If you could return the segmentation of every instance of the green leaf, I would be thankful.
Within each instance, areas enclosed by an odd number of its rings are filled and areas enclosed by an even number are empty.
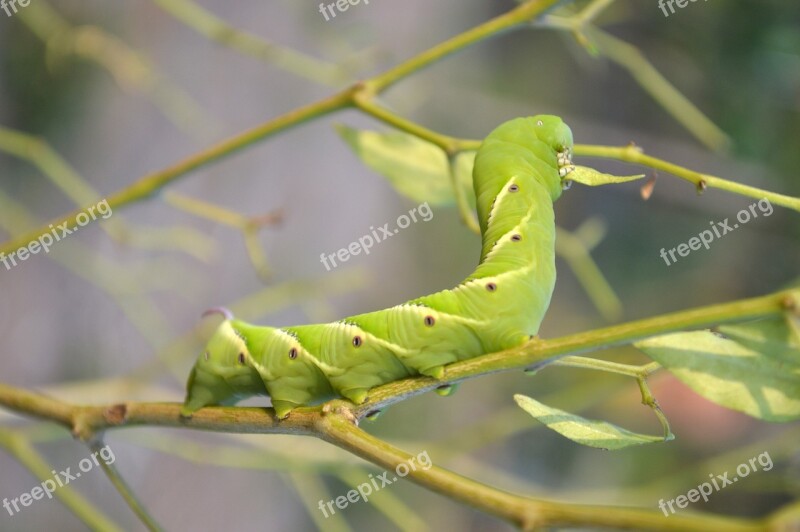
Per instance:
[[[796,337],[785,336],[788,332],[786,322],[782,325],[773,319],[742,325],[724,327],[725,333],[736,339],[723,338],[709,331],[700,331],[665,335],[638,342],[634,345],[671,372],[680,380],[696,392],[712,402],[767,421],[787,421],[800,418],[800,353]]]
[[[591,420],[550,407],[524,395],[516,394],[514,398],[518,405],[533,417],[558,433],[575,442],[587,446],[609,450],[618,450],[630,446],[666,441],[663,437],[638,434],[606,422],[595,420]],[[672,440],[672,434],[668,439]]]
[[[366,166],[385,177],[399,193],[417,202],[427,202],[431,205],[448,205],[453,203],[455,199],[451,179],[448,159],[444,151],[437,146],[412,135],[396,131],[385,133],[363,130],[359,130],[342,125],[336,125],[337,131]],[[460,186],[468,187],[468,198],[474,198],[471,175],[475,152],[464,152],[456,157],[455,176]]]
[[[472,176],[476,151],[472,150],[462,152],[456,155],[454,162],[454,171],[457,185],[463,189],[471,207],[475,208],[476,203],[476,199],[473,186],[473,176]]]
[[[800,365],[800,320],[793,316],[787,315],[781,317],[744,323],[735,325],[727,325],[718,327],[718,331],[730,339],[749,349],[756,351],[776,360],[785,362],[791,365]]]
[[[602,173],[592,168],[581,166],[575,166],[575,169],[565,177],[565,181],[572,181],[589,186],[597,186],[609,184],[615,184],[627,182],[643,178],[645,174],[626,176],[616,176],[609,174]]]

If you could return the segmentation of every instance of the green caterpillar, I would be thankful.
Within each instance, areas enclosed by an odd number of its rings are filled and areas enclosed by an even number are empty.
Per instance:
[[[568,126],[557,116],[540,115],[512,120],[499,126],[486,137],[476,155],[473,177],[482,237],[482,251],[477,269],[458,286],[384,310],[353,316],[333,323],[276,328],[252,325],[226,316],[197,361],[188,380],[186,401],[181,412],[184,417],[207,405],[231,404],[251,395],[269,395],[278,418],[285,418],[293,408],[340,396],[359,404],[365,401],[370,388],[417,374],[441,378],[447,364],[520,345],[536,334],[550,302],[556,278],[554,254],[555,237],[553,203],[561,194],[565,176],[575,168],[571,163],[572,133]]]

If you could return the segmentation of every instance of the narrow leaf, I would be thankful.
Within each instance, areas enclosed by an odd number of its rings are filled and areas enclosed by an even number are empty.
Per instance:
[[[589,186],[597,186],[609,184],[615,184],[627,182],[644,178],[645,174],[626,176],[616,176],[609,174],[602,173],[592,168],[581,166],[575,166],[574,170],[568,174],[565,180],[580,183]]]
[[[666,441],[661,437],[635,433],[607,422],[586,419],[543,404],[529,397],[518,394],[513,396],[518,405],[533,417],[558,433],[575,442],[587,446],[609,450],[618,450],[630,446]]]

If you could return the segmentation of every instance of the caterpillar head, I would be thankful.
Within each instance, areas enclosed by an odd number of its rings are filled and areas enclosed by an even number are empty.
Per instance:
[[[224,404],[233,404],[242,398],[254,395],[266,395],[267,391],[258,372],[247,363],[250,358],[250,347],[243,331],[247,325],[235,320],[227,319],[218,327],[193,367],[187,383],[187,395],[180,415],[190,417],[193,412],[205,406]]]
[[[571,130],[563,121],[560,117],[552,115],[537,115],[530,118],[534,125],[537,139],[545,144],[555,151],[558,168],[558,174],[561,181],[558,185],[563,189],[567,189],[572,182],[564,178],[576,168],[572,163],[573,138]]]
[[[556,152],[571,151],[573,146],[573,138],[571,130],[563,121],[560,117],[553,115],[535,115],[528,119],[534,123],[537,138],[555,150]]]
[[[557,201],[569,180],[565,180],[566,175],[574,170],[572,163],[573,139],[571,130],[559,117],[552,115],[537,115],[529,117],[512,119],[500,125],[488,135],[482,146],[492,145],[496,147],[490,151],[479,149],[475,162],[475,172],[479,172],[485,178],[474,181],[476,196],[486,200],[484,215],[488,215],[489,204],[505,185],[506,176],[528,169],[534,173],[538,181],[549,193],[552,201]],[[479,201],[479,213],[481,209]]]

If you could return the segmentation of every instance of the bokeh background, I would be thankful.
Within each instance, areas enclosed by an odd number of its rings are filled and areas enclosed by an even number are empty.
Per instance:
[[[86,404],[129,400],[180,401],[185,377],[209,330],[198,318],[207,307],[237,304],[256,322],[280,325],[326,321],[391,305],[456,284],[475,267],[480,240],[460,223],[455,208],[435,207],[432,221],[417,224],[330,272],[318,260],[416,206],[359,161],[333,129],[335,124],[386,131],[386,126],[350,110],[294,128],[184,177],[157,196],[115,212],[108,222],[90,224],[52,249],[0,274],[0,381]],[[561,115],[579,143],[621,145],[634,141],[651,154],[683,166],[787,195],[800,196],[800,7],[786,1],[754,1],[696,2],[666,18],[653,2],[618,1],[598,19],[603,29],[635,46],[666,78],[730,137],[727,150],[710,150],[619,66],[589,54],[567,33],[543,27],[517,29],[476,45],[397,84],[381,101],[407,118],[456,137],[481,138],[506,118],[541,113]],[[334,89],[276,64],[239,53],[199,35],[152,2],[34,1],[12,18],[0,11],[0,126],[39,138],[56,151],[101,198],[236,133],[331,93]],[[768,424],[713,405],[663,372],[650,380],[657,398],[671,422],[677,440],[613,453],[581,447],[540,426],[513,403],[512,393],[524,393],[556,407],[657,435],[661,429],[630,378],[576,369],[550,367],[531,378],[518,372],[473,379],[450,398],[427,394],[393,406],[367,429],[412,453],[426,450],[436,464],[506,490],[579,502],[656,507],[659,498],[670,499],[766,450],[776,465],[693,506],[694,510],[761,516],[800,495],[799,426]],[[505,530],[511,527],[405,481],[343,511],[345,521],[321,518],[316,501],[342,495],[377,469],[322,442],[290,436],[239,436],[138,428],[108,433],[117,466],[155,518],[168,530],[307,530],[312,528]],[[779,208],[667,267],[658,252],[686,241],[714,221],[733,217],[754,200],[714,190],[698,195],[690,183],[662,174],[649,201],[642,201],[637,183],[597,189],[574,187],[555,206],[558,225],[572,231],[588,221],[607,232],[592,254],[622,304],[622,316],[603,317],[564,261],[541,336],[551,337],[695,306],[765,294],[797,282],[800,258],[798,213]],[[514,6],[509,1],[455,0],[362,3],[326,22],[314,1],[204,0],[201,5],[239,29],[350,70],[352,79],[368,77]],[[4,240],[74,208],[75,183],[59,186],[31,161],[50,160],[36,150],[28,161],[0,149],[0,237]],[[241,231],[177,208],[175,196],[198,199],[248,217],[283,211],[282,223],[263,227],[255,238],[273,273],[266,281],[252,264]],[[75,468],[89,452],[65,433],[0,411],[0,431],[23,431],[54,469]],[[86,526],[57,501],[44,501],[12,517],[0,510],[0,530],[84,530]],[[100,471],[93,470],[72,485],[128,531],[142,527]],[[14,498],[40,483],[6,451],[0,455],[0,497]],[[578,162],[625,175],[639,170],[619,163],[583,159]],[[631,348],[600,355],[633,364],[647,361]],[[80,40],[63,37],[82,27]]]

